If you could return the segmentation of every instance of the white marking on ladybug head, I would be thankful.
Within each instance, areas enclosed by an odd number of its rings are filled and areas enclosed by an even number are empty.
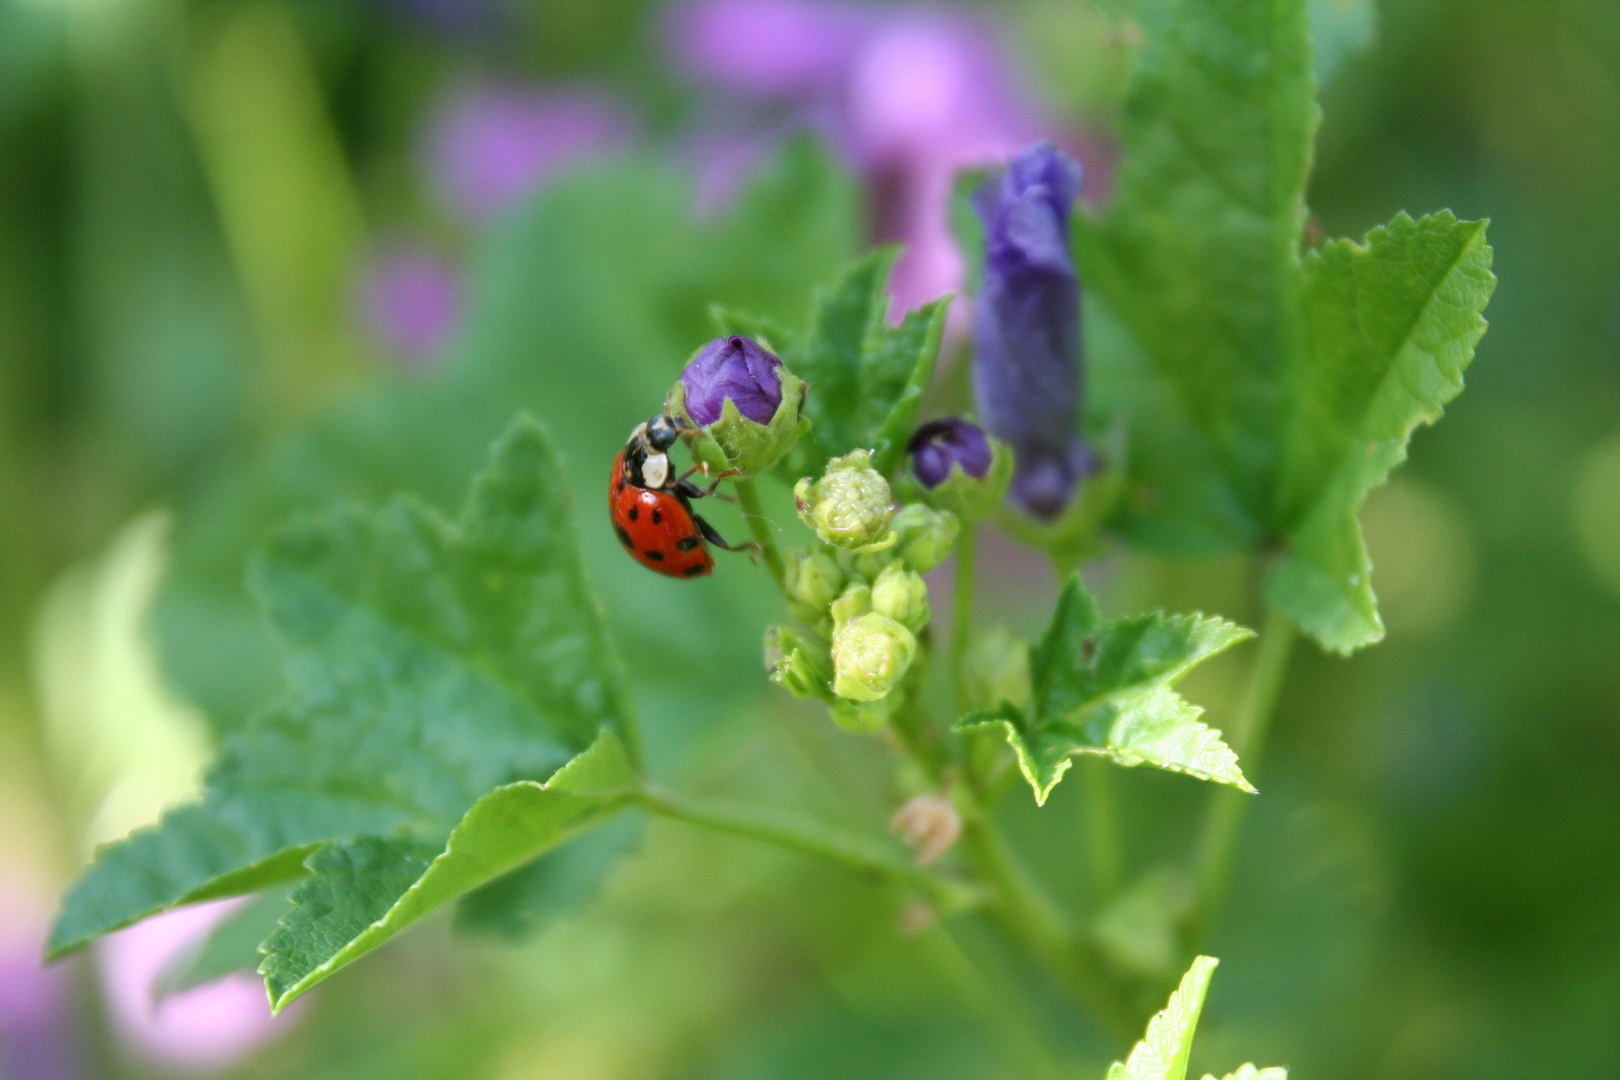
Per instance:
[[[660,453],[647,455],[642,465],[641,469],[644,486],[654,489],[663,489],[669,480],[670,466],[667,455]]]

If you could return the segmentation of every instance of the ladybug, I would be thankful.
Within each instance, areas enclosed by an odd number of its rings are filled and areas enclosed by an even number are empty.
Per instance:
[[[676,478],[667,452],[684,428],[673,416],[661,414],[636,427],[614,461],[610,482],[610,514],[614,531],[630,555],[647,568],[669,577],[692,578],[709,575],[715,565],[705,542],[726,550],[752,550],[755,545],[733,546],[691,508],[690,499],[711,496],[720,482],[718,478],[707,489],[698,487],[687,480],[697,466]]]

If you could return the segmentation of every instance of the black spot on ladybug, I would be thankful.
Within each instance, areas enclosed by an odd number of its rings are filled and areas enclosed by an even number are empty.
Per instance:
[[[628,512],[628,518],[632,521],[637,521],[639,518],[639,507],[632,506]],[[656,511],[655,513],[655,522],[656,520]]]
[[[653,561],[664,561],[664,553],[659,550],[649,550],[645,552],[647,558]]]
[[[616,494],[622,494],[626,486],[626,482],[622,477],[618,482],[616,490]]]
[[[688,552],[697,547],[699,542],[697,537],[689,535],[676,542],[675,547],[682,552]]]
[[[614,527],[618,537],[626,547],[633,550],[634,546],[633,540],[622,526],[616,525]]]
[[[654,525],[661,524],[663,519],[660,511],[655,508],[652,513],[652,521]]]
[[[685,576],[692,577],[702,575],[707,569],[701,564],[694,564],[685,570]]]

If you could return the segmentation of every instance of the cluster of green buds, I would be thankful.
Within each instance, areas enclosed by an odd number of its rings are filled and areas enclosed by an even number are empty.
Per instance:
[[[957,540],[959,524],[954,514],[919,503],[897,508],[888,479],[872,467],[869,453],[858,450],[830,462],[820,479],[802,478],[794,490],[800,518],[817,534],[818,544],[787,554],[784,583],[793,614],[810,629],[772,628],[767,638],[767,665],[773,680],[798,696],[815,696],[828,703],[833,719],[846,729],[867,732],[882,728],[905,700],[907,674],[914,672],[925,641],[919,640],[930,618],[928,587],[922,575],[946,559]]]

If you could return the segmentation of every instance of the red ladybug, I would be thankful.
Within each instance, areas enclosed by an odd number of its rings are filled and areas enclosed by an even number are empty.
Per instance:
[[[726,550],[750,550],[753,545],[734,547],[700,516],[693,513],[689,500],[714,494],[719,478],[705,490],[686,480],[697,467],[676,478],[667,451],[678,438],[682,427],[674,417],[661,414],[636,427],[615,460],[610,480],[610,514],[615,533],[632,557],[651,570],[671,577],[688,578],[708,575],[715,565],[704,541]]]

